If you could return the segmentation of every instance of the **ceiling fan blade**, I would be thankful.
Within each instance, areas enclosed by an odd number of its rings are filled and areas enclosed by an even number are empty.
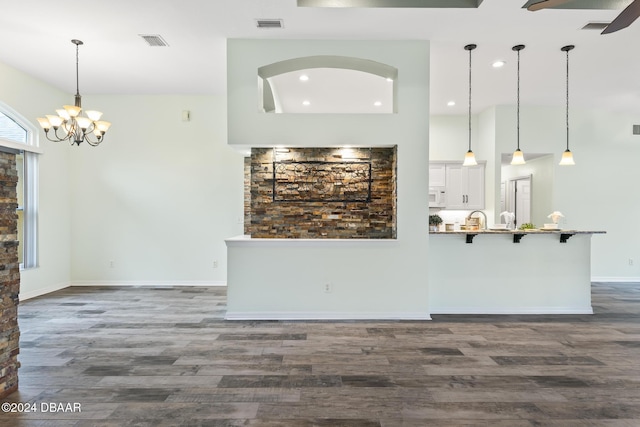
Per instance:
[[[640,0],[635,0],[624,9],[602,32],[601,34],[607,34],[612,33],[618,31],[627,27],[637,19],[640,15]]]
[[[536,11],[561,5],[570,1],[571,0],[544,0],[539,2],[531,4],[532,5],[528,6],[527,10],[532,11]]]

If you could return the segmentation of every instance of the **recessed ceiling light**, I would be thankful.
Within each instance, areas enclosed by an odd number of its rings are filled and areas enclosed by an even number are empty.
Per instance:
[[[301,81],[307,81],[309,80],[309,76],[305,74],[301,75],[299,77],[300,82]]]
[[[311,105],[310,104],[310,101],[306,100],[305,99],[302,103],[302,105],[307,106]]]
[[[495,68],[499,68],[503,67],[506,63],[505,61],[501,60],[496,60],[496,61],[492,63],[492,67]]]
[[[377,107],[381,106],[382,105],[381,101],[375,101],[373,105]]]
[[[449,101],[447,104],[447,106],[451,107],[456,105],[455,101]]]

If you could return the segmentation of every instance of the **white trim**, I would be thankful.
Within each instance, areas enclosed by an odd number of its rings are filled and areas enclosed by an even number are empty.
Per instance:
[[[29,269],[38,267],[39,263],[38,229],[39,221],[38,215],[39,211],[39,156],[32,153],[23,153],[23,192],[24,194],[23,199],[24,216],[23,237],[24,241],[23,248],[23,260],[24,268]]]
[[[640,283],[640,277],[592,277],[590,282],[608,283],[606,282],[615,283]]]
[[[569,307],[555,307],[557,308],[543,307],[515,308],[511,309],[502,307],[492,308],[488,307],[484,308],[468,307],[443,307],[439,308],[430,308],[430,314],[472,314],[474,315],[487,314],[491,315],[496,314],[500,315],[519,314],[593,314],[593,310],[592,307],[579,308]]]
[[[225,239],[226,247],[297,247],[338,247],[342,248],[359,247],[367,247],[381,245],[398,245],[398,239],[361,239],[357,238],[351,239],[309,239],[287,238],[252,238],[248,235],[241,235]]]
[[[26,151],[35,153],[39,154],[43,154],[45,152],[42,148],[26,144],[8,140],[0,138],[0,146],[3,147],[11,149],[9,150],[22,151]]]
[[[253,312],[233,311],[227,311],[225,315],[225,320],[431,320],[430,314],[423,312],[414,313],[412,312],[360,312],[356,313],[352,312],[286,312],[271,311],[265,312],[251,311]]]
[[[188,286],[199,287],[220,287],[218,286],[226,287],[226,281],[189,281],[185,282],[165,281],[76,281],[71,282],[70,286],[75,287],[88,287],[111,286],[129,286],[133,287],[137,286],[152,287],[184,287]]]
[[[0,146],[6,147],[13,150],[26,151],[34,152],[40,154],[44,153],[43,149],[39,147],[39,132],[40,127],[35,125],[29,120],[17,111],[7,104],[1,101],[0,102],[0,112],[1,112],[18,124],[27,131],[27,143],[19,143],[19,142],[0,139]]]
[[[70,287],[70,284],[66,283],[67,284],[59,284],[44,288],[40,288],[36,290],[27,292],[19,291],[19,301],[23,301],[54,292]]]

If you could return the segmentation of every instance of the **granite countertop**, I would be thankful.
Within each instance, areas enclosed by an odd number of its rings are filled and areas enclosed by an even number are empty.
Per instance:
[[[561,229],[548,229],[506,230],[494,230],[488,229],[486,230],[470,230],[448,231],[430,231],[430,234],[454,234],[452,235],[461,234],[605,234],[606,231],[583,230]]]

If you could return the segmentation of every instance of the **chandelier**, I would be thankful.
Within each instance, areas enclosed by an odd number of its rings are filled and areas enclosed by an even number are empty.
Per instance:
[[[57,115],[46,115],[45,118],[36,118],[43,129],[48,140],[55,142],[70,141],[71,145],[75,144],[78,145],[85,141],[92,146],[98,146],[104,139],[104,135],[111,125],[111,123],[106,121],[100,120],[102,113],[94,110],[88,110],[84,111],[84,117],[82,114],[81,96],[79,92],[78,54],[80,45],[84,45],[82,41],[74,39],[70,41],[76,45],[76,84],[75,105],[64,105],[62,109],[56,109]],[[49,133],[52,128],[53,132]]]

